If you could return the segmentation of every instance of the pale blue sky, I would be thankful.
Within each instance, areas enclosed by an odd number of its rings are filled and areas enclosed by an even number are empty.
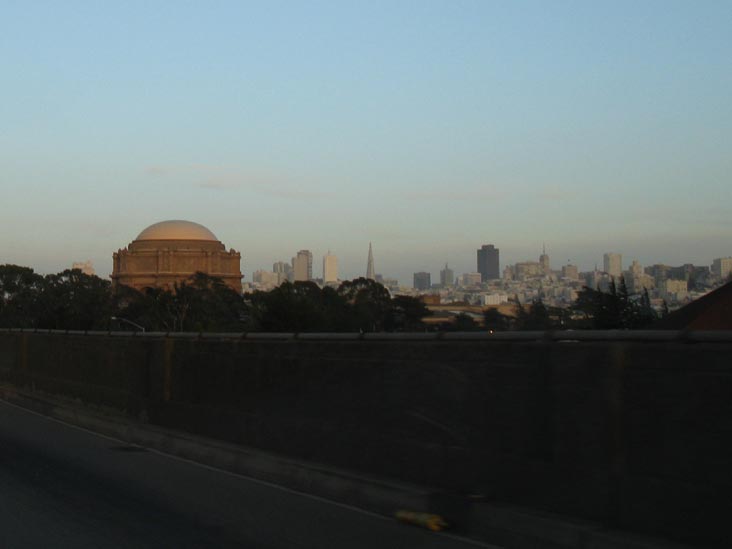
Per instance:
[[[28,265],[42,272],[56,272],[79,260],[92,259],[100,275],[111,272],[111,252],[128,244],[145,226],[164,219],[188,219],[207,225],[227,246],[242,251],[245,276],[308,247],[315,253],[315,273],[320,276],[320,258],[329,248],[339,257],[344,278],[365,274],[368,241],[373,241],[377,271],[410,284],[412,271],[438,272],[446,260],[459,272],[475,270],[475,249],[487,242],[501,248],[501,264],[536,258],[545,240],[555,267],[571,260],[585,269],[602,260],[603,251],[620,251],[628,261],[709,264],[713,258],[732,254],[732,1],[529,2],[149,2],[0,2],[0,261]]]

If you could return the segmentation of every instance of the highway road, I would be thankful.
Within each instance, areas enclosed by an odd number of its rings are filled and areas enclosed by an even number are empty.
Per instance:
[[[94,547],[134,548],[163,547],[167,548],[228,547],[273,549],[286,548],[361,548],[368,549],[493,547],[445,534],[436,534],[367,512],[194,463],[95,434],[0,401],[0,548]]]

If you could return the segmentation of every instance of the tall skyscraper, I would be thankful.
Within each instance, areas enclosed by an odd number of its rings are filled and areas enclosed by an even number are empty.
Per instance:
[[[604,271],[605,272],[616,279],[619,279],[622,274],[622,255],[618,253],[605,253],[603,257]]]
[[[546,254],[546,249],[544,243],[542,249],[542,255],[541,253],[539,261],[543,275],[547,275],[551,274],[550,260],[548,254]]]
[[[481,280],[484,282],[488,280],[500,278],[499,261],[499,249],[490,244],[491,245],[483,245],[477,252],[477,270],[481,275]]]
[[[293,260],[294,281],[307,281],[312,280],[312,253],[308,250],[300,250],[295,258]]]
[[[369,242],[369,249],[368,254],[367,267],[366,278],[371,280],[375,280],[375,276],[374,261],[373,257],[372,246]]]
[[[454,283],[454,271],[448,267],[447,262],[444,269],[440,271],[440,284],[444,287],[452,286]]]
[[[413,274],[413,287],[417,290],[429,290],[431,287],[431,274],[427,272],[418,272]]]
[[[323,284],[333,283],[337,282],[338,278],[338,268],[337,257],[329,252],[323,257]]]

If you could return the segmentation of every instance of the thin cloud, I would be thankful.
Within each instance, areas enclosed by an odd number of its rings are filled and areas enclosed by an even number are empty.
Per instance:
[[[569,190],[560,186],[547,186],[540,190],[536,195],[543,200],[554,201],[564,201],[576,197],[578,192]]]
[[[404,197],[411,200],[429,200],[452,201],[495,200],[501,200],[506,197],[506,193],[498,191],[452,191],[446,190],[444,191],[419,191],[404,193]]]
[[[236,179],[218,178],[212,178],[195,184],[195,186],[199,188],[220,191],[234,190],[243,188],[247,186],[244,182]]]
[[[310,199],[325,198],[333,194],[319,191],[312,191],[299,189],[279,188],[273,185],[261,183],[249,183],[242,181],[210,180],[195,185],[199,188],[217,191],[223,191],[246,190],[260,194],[281,198]]]
[[[190,163],[192,164],[155,164],[149,165],[144,168],[144,172],[149,175],[158,177],[163,176],[190,177],[193,176],[197,177],[216,176],[224,175],[232,170],[224,166]]]
[[[167,177],[174,176],[181,179],[187,179],[196,188],[217,192],[247,191],[269,196],[287,199],[319,199],[329,197],[334,193],[324,191],[295,188],[294,184],[276,176],[253,173],[248,173],[240,169],[224,166],[200,164],[172,165],[155,164],[146,167],[145,172],[149,175],[156,177]]]
[[[331,197],[333,193],[317,191],[298,190],[286,189],[276,189],[260,186],[257,190],[258,192],[272,196],[283,198],[312,199]]]
[[[152,165],[145,168],[145,173],[152,176],[158,177],[170,174],[170,172],[168,168],[164,166],[158,165]]]

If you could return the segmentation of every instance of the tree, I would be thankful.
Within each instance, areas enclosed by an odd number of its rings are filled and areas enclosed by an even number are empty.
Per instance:
[[[514,300],[515,317],[514,324],[514,328],[518,330],[523,330],[528,322],[528,314],[527,312],[521,303],[518,295],[515,295]]]
[[[508,330],[510,327],[512,318],[507,315],[502,314],[497,308],[490,308],[483,311],[485,329],[492,331],[501,331]]]
[[[643,294],[641,296],[638,306],[638,322],[637,327],[642,328],[651,325],[658,317],[657,312],[652,308],[650,297],[647,288],[644,288]]]
[[[598,288],[594,290],[588,287],[579,292],[578,297],[574,305],[574,310],[584,316],[587,322],[588,327],[596,329],[616,329],[621,327],[620,307],[620,301],[614,281],[612,281],[610,287],[610,293],[603,292]]]
[[[398,331],[403,332],[420,331],[426,328],[422,319],[433,314],[427,307],[422,300],[416,297],[399,295],[394,297],[391,301],[391,313],[389,321],[386,327],[387,331]]]
[[[142,326],[148,331],[173,332],[182,330],[173,311],[174,296],[172,292],[161,288],[149,288],[139,291],[127,286],[121,285],[115,289],[114,296],[115,316],[124,318]],[[121,325],[120,328],[127,329]]]
[[[560,326],[560,319],[561,311],[553,307],[550,308],[545,305],[543,300],[540,297],[533,300],[529,306],[525,308],[518,304],[517,317],[516,328],[520,330],[536,330],[538,331],[551,330]]]
[[[455,316],[454,323],[450,326],[451,330],[462,332],[475,331],[479,330],[479,326],[473,317],[466,313],[462,312]]]
[[[229,287],[221,278],[212,276],[198,271],[188,280],[175,289],[175,302],[178,309],[185,312],[185,318],[180,322],[184,331],[239,331],[242,326],[242,318],[244,311],[244,303],[239,293]]]
[[[172,291],[161,288],[147,288],[141,292],[125,286],[117,287],[114,293],[114,315],[139,324],[149,331],[178,332],[182,331],[205,332],[240,331],[244,328],[246,306],[240,294],[227,286],[221,278],[197,272],[186,281],[175,285]]]
[[[67,270],[59,273],[46,275],[43,279],[38,299],[37,327],[54,329],[93,330],[103,330],[109,326],[109,320],[114,311],[110,282],[94,275],[88,275],[77,269]]]
[[[365,332],[370,331],[383,331],[389,323],[392,310],[391,296],[386,288],[373,280],[362,277],[354,280],[343,282],[336,291],[352,308],[357,329]]]
[[[631,298],[625,284],[624,278],[620,278],[620,289],[618,290],[613,280],[610,285],[609,292],[602,292],[599,288],[595,290],[585,287],[579,294],[573,308],[575,312],[583,315],[588,327],[596,329],[636,329],[643,328],[649,325],[656,319],[656,315],[651,306],[647,290],[639,299]]]
[[[35,272],[31,268],[7,264],[0,266],[0,327],[9,328],[31,328],[36,327],[38,314],[38,297],[42,289],[43,277]]]
[[[323,293],[317,285],[312,282],[298,282],[293,283],[287,282],[268,292],[255,292],[251,297],[251,311],[254,329],[263,331],[284,332],[327,331],[335,329],[330,320],[336,316],[335,311],[338,307],[338,296],[331,291]]]

